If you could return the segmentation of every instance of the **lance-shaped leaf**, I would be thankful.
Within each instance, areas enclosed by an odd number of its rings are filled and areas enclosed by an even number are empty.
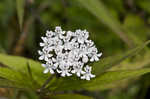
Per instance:
[[[17,9],[16,7],[17,11],[18,19],[19,21],[20,29],[22,29],[23,21],[24,13],[24,9],[25,1],[23,0],[16,0],[16,5]]]
[[[20,78],[15,78],[15,73],[12,72],[15,72],[19,74],[17,75],[21,75],[18,73],[18,71],[24,74],[28,77],[26,80],[27,81],[34,83],[33,86],[36,87],[37,87],[35,83],[36,81],[38,84],[40,89],[40,84],[41,86],[44,82],[46,78],[47,80],[48,76],[47,74],[43,74],[43,69],[40,63],[32,60],[30,59],[25,58],[17,56],[12,56],[4,54],[0,54],[0,60],[1,66],[2,66],[6,67],[5,66],[10,68],[13,70],[9,70],[5,68],[1,68],[0,67],[0,72],[3,72],[1,73],[6,75],[4,75],[2,76],[10,77],[4,73],[7,73],[8,70],[12,75],[11,74],[10,76],[12,76],[11,79],[11,80],[15,80],[16,79],[20,80],[21,76]],[[4,71],[4,69],[6,69],[6,71]],[[32,73],[32,77],[30,77],[31,75]],[[23,79],[25,77],[24,75]]]
[[[145,42],[145,43],[141,45],[126,52],[116,56],[107,57],[101,60],[93,65],[93,70],[96,75],[98,75],[103,72],[107,69],[112,68],[110,67],[116,66],[121,62],[128,58],[136,55],[147,46],[150,42],[150,41],[149,41]]]
[[[129,35],[125,34],[124,30],[118,20],[114,18],[108,10],[100,0],[77,0],[86,8],[94,15],[104,24],[105,24],[117,34],[129,47],[133,47],[133,45],[134,45],[132,40],[131,39]]]
[[[21,87],[14,82],[4,78],[0,78],[0,88],[19,88]]]
[[[21,88],[25,88],[34,89],[34,85],[33,87],[31,82],[30,81],[30,80],[25,74],[18,71],[16,71],[12,69],[4,67],[0,67],[0,77],[4,78],[8,80],[8,83],[10,80],[10,83],[15,83],[14,86],[15,87]]]
[[[61,78],[57,79],[54,83],[49,86],[49,89],[54,91],[55,89],[55,91],[70,90],[81,90],[85,89],[92,90],[98,90],[102,88],[103,89],[108,87],[107,85],[117,82],[124,79],[133,78],[131,77],[135,78],[135,77],[143,75],[150,72],[150,68],[144,68],[144,69],[128,70],[109,71],[104,73],[89,81],[85,81],[75,78],[71,77],[73,78],[68,77],[70,78]]]
[[[91,83],[87,84],[88,86],[90,85],[91,87],[87,87],[87,89],[93,90],[97,90],[107,87],[107,85],[112,84],[119,81],[125,79],[129,79],[129,77],[131,81],[132,78],[136,78],[135,77],[143,75],[150,72],[150,68],[142,68],[144,69],[129,70],[112,71],[105,73],[100,77],[94,80],[93,79],[93,84]],[[101,84],[101,85],[99,84],[100,82]]]

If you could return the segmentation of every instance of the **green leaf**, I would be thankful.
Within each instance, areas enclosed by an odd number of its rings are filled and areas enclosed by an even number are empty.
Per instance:
[[[112,71],[117,70],[131,70],[143,68],[149,67],[150,63],[149,58],[150,60],[150,53],[149,52],[145,52],[147,53],[144,53],[144,56],[142,53],[142,57],[138,56],[140,57],[134,57],[134,60],[130,61],[132,60],[128,59],[125,61],[124,61],[117,65],[109,69],[110,71],[114,70]]]
[[[2,76],[9,79],[9,80],[22,81],[22,82],[26,81],[30,83],[27,85],[30,89],[30,87],[35,89],[36,88],[40,88],[40,86],[44,83],[45,79],[47,79],[49,75],[47,74],[43,74],[43,69],[40,63],[32,60],[30,59],[25,58],[17,56],[13,56],[2,54],[0,54],[0,63],[12,69],[4,68],[0,68],[0,76]],[[27,68],[27,63],[28,63],[30,67]],[[32,73],[32,79],[31,76],[31,71]],[[32,85],[33,85],[33,87],[29,86]],[[6,73],[9,72],[9,74]],[[27,82],[23,83],[26,84],[26,83]],[[24,79],[25,78],[27,79]]]
[[[84,81],[77,78],[70,77],[68,78],[61,78],[57,79],[53,84],[52,83],[49,89],[54,91],[71,90],[78,90],[85,89],[92,90],[96,90],[105,89],[103,88],[108,87],[107,85],[117,82],[121,80],[131,78],[135,78],[135,77],[143,75],[150,72],[150,68],[146,68],[144,69],[128,70],[109,71],[102,74],[98,76],[95,77],[97,78],[92,79],[89,81]]]
[[[50,97],[50,98],[55,99],[94,99],[91,97],[85,96],[77,94],[59,94],[51,96]]]
[[[118,20],[115,19],[111,14],[100,0],[77,0],[86,8],[94,15],[104,24],[105,24],[117,34],[129,47],[133,47],[134,43],[133,45],[133,42],[128,35],[125,34],[123,29],[121,25]]]
[[[16,83],[12,81],[8,80],[4,78],[0,78],[0,88],[13,88],[19,87],[21,86],[16,85]]]
[[[16,0],[17,13],[19,22],[20,28],[22,31],[23,19],[24,15],[24,11],[25,1],[23,0]]]
[[[6,68],[2,68],[4,67],[0,68],[0,76],[9,80],[14,81],[20,81],[24,79],[21,77],[23,77],[20,72],[17,72],[13,70]],[[26,78],[26,77],[25,76],[25,78]]]
[[[123,0],[116,0],[112,2],[113,1],[107,0],[101,0],[107,7],[108,8],[111,10],[113,10],[119,14],[123,14],[123,16],[126,12],[124,5],[124,4]]]
[[[9,68],[3,67],[1,67],[0,70],[0,77],[4,78],[11,82],[15,83],[14,87],[22,88],[27,89],[25,88],[32,89],[36,89],[35,85],[33,86],[32,87],[32,83],[27,75],[21,72],[17,71],[14,70]]]
[[[112,71],[110,71],[106,73],[104,73],[101,77],[97,77],[99,78],[93,80],[91,84],[90,83],[86,85],[89,86],[91,87],[87,87],[87,89],[92,90],[97,90],[107,87],[107,85],[112,84],[124,79],[129,79],[129,78],[131,79],[136,77],[139,76],[143,75],[150,72],[150,68],[145,68],[143,69],[129,70]]]
[[[114,66],[115,66],[123,61],[128,58],[136,55],[147,46],[150,42],[150,41],[149,41],[145,42],[145,43],[141,45],[126,52],[116,56],[107,57],[103,59],[102,59],[98,62],[93,65],[93,70],[96,75],[101,74],[99,73],[105,72],[105,70],[110,68]]]

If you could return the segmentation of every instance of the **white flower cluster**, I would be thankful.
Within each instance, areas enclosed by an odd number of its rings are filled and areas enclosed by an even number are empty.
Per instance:
[[[57,26],[54,32],[52,31],[47,31],[46,33],[46,37],[41,37],[43,41],[40,45],[42,48],[42,50],[37,52],[40,54],[39,60],[43,60],[47,63],[41,65],[45,68],[44,73],[46,73],[50,72],[51,74],[58,73],[63,77],[68,76],[72,76],[72,74],[75,74],[82,79],[91,80],[89,79],[95,77],[95,75],[91,74],[92,67],[91,67],[87,65],[89,62],[98,61],[102,54],[103,53],[99,53],[98,55],[98,51],[94,44],[94,42],[90,40],[88,40],[89,34],[90,33],[85,30],[76,30],[75,32],[69,31],[64,31],[60,28],[62,27]]]

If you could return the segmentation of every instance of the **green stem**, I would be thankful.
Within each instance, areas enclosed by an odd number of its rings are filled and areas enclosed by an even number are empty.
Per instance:
[[[54,76],[52,74],[45,82],[40,89],[39,92],[42,93],[48,84],[52,79]]]

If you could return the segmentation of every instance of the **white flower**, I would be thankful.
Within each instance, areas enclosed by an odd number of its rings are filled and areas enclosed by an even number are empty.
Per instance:
[[[73,75],[72,74],[68,72],[72,71],[68,68],[70,67],[65,65],[66,66],[61,65],[63,66],[59,66],[60,70],[58,69],[57,68],[57,72],[61,74],[62,77],[69,76]]]
[[[81,44],[79,49],[80,49],[79,53],[79,57],[83,58],[82,59],[82,62],[87,63],[88,62],[88,58],[87,54],[88,54],[87,46],[82,44]]]
[[[55,36],[58,36],[61,40],[63,38],[63,34],[65,34],[65,31],[62,31],[61,27],[57,26],[55,29]]]
[[[80,50],[73,50],[72,52],[71,50],[68,56],[68,59],[73,65],[75,61],[76,62],[77,61],[78,63],[80,58],[78,54],[79,52],[78,51]]]
[[[103,53],[98,54],[98,51],[96,47],[95,46],[93,41],[88,39],[89,37],[89,32],[88,32],[85,30],[83,30],[83,31],[79,29],[74,32],[70,31],[64,31],[60,28],[62,27],[57,26],[54,32],[52,31],[46,31],[46,37],[41,37],[41,38],[43,42],[40,43],[41,48],[42,46],[42,51],[38,51],[39,55],[40,55],[39,60],[44,60],[45,62],[46,63],[41,65],[45,68],[44,73],[48,73],[49,72],[52,74],[57,73],[61,75],[63,77],[68,76],[72,76],[72,74],[77,75],[75,76],[82,78],[80,79],[91,80],[89,79],[95,77],[95,75],[91,74],[91,71],[92,67],[89,67],[87,64],[90,62],[98,61],[102,54]],[[85,67],[86,64],[87,66]]]
[[[91,40],[86,40],[87,49],[88,48],[89,48],[93,46],[94,44],[95,43]]]
[[[78,31],[77,29],[75,33],[77,37],[79,43],[83,43],[88,39],[89,35],[89,33],[85,30],[83,31],[79,29]]]
[[[92,74],[91,73],[92,67],[89,67],[88,65],[84,68],[85,72],[81,78],[82,79],[90,80],[90,78],[94,78],[96,76]]]
[[[99,57],[103,56],[102,55],[102,53],[96,54],[94,53],[90,60],[92,63],[95,59],[95,61],[99,61]]]
[[[55,36],[55,32],[51,31],[46,31],[46,36],[49,38],[51,38]]]
[[[54,55],[50,54],[49,53],[49,52],[44,50],[42,51],[39,50],[38,52],[40,56],[39,59],[39,60],[43,60],[48,61],[49,57],[52,57]]]
[[[53,64],[51,60],[50,59],[47,63],[46,61],[46,64],[42,64],[43,67],[45,68],[44,73],[46,73],[50,72],[52,74],[56,73],[54,71],[57,67],[54,65]]]
[[[40,38],[44,41],[40,43],[40,46],[44,48],[42,49],[46,49],[47,51],[51,51],[55,48],[51,46],[54,42],[52,39],[48,39],[47,37],[42,37]]]
[[[67,36],[63,38],[64,44],[64,49],[66,50],[70,50],[72,48],[70,40],[71,39],[71,35],[70,37],[71,34],[67,34],[69,35],[65,35]],[[71,32],[66,32],[69,33]]]
[[[49,40],[45,37],[41,37],[41,39],[44,41],[40,43],[40,46],[44,48],[42,49],[45,49],[49,48],[50,44]]]
[[[55,53],[58,54],[56,53],[61,53],[64,47],[62,44],[63,44],[62,40],[60,40],[60,39],[56,37],[53,39],[54,41],[53,45]]]
[[[88,50],[91,50],[89,56],[91,57],[90,61],[93,62],[94,61],[98,61],[100,59],[98,58],[102,56],[102,53],[97,54],[98,50],[97,52],[97,48],[93,47],[90,47],[92,48]]]
[[[75,74],[75,72],[77,76],[80,77],[80,75],[86,73],[82,70],[84,63],[78,62],[73,66],[73,70],[71,72]]]

